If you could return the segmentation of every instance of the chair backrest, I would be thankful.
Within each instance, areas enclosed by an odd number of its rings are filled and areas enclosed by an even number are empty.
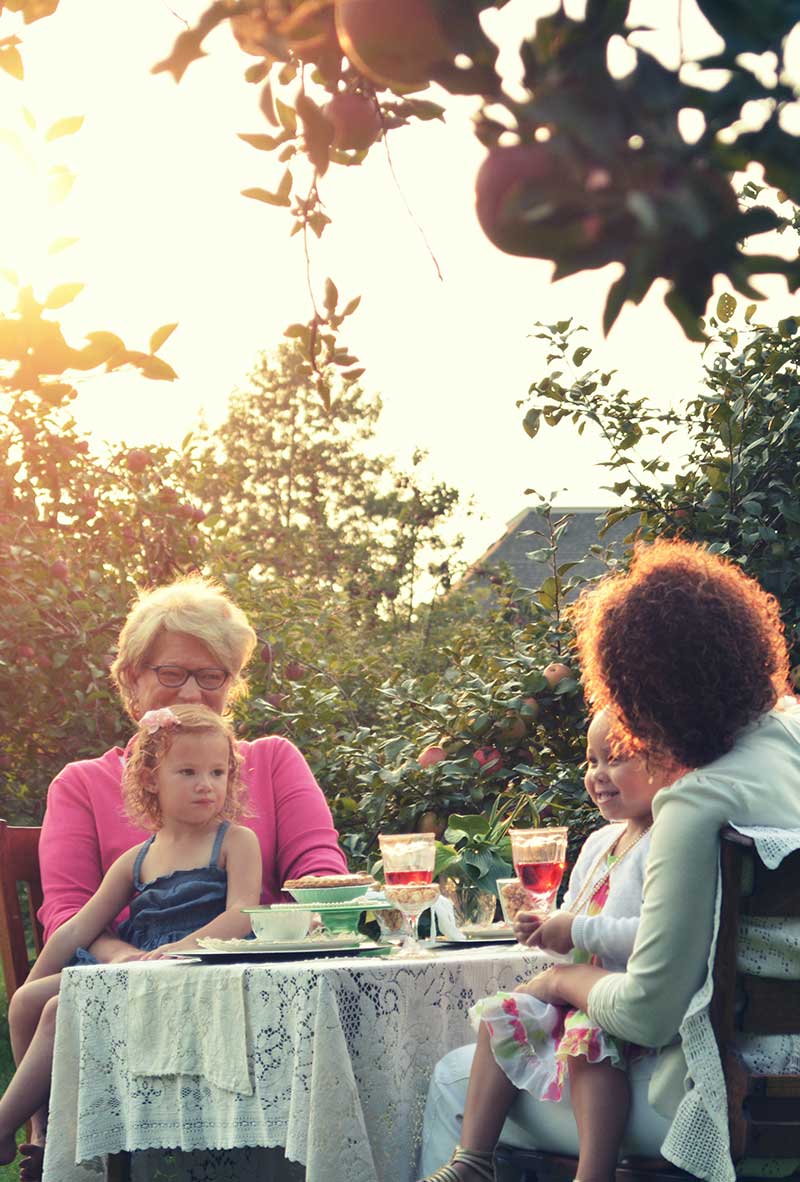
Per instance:
[[[800,850],[786,858],[776,870],[768,870],[759,859],[752,841],[728,827],[721,834],[722,899],[720,923],[714,971],[714,991],[711,1003],[711,1017],[726,1077],[732,1159],[736,1161],[744,1157],[800,1157],[800,1076],[751,1075],[735,1048],[736,1033],[799,1035],[800,1031],[800,981],[741,974],[737,968],[737,955],[740,921],[747,917],[800,918]]]
[[[0,954],[8,1000],[28,976],[30,962],[25,929],[25,910],[27,910],[36,954],[42,950],[43,931],[35,915],[43,902],[38,857],[40,827],[11,827],[5,820],[0,820]],[[18,887],[22,887],[23,901]]]

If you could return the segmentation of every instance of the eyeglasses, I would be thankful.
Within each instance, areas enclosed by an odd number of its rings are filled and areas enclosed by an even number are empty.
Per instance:
[[[229,672],[220,668],[206,668],[195,670],[190,670],[177,665],[166,664],[157,666],[148,665],[147,667],[155,672],[159,684],[167,688],[181,688],[192,676],[200,688],[207,691],[215,691],[221,689],[230,676]]]

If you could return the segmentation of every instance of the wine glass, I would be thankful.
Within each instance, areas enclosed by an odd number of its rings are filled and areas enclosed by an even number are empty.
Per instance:
[[[544,920],[553,908],[566,863],[566,852],[568,829],[564,827],[530,829],[509,829],[512,857],[517,876],[527,892],[532,910]]]
[[[413,833],[409,834],[379,835],[379,842],[383,863],[386,897],[402,913],[408,924],[410,933],[406,943],[396,954],[411,957],[424,957],[432,954],[420,945],[417,930],[419,916],[436,901],[439,895],[439,885],[432,882],[435,859],[435,836],[431,833]]]

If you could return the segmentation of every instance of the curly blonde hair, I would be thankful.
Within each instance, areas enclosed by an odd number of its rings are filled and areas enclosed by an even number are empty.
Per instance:
[[[173,725],[161,726],[152,733],[142,724],[133,740],[131,749],[124,768],[122,780],[122,795],[126,814],[134,824],[142,828],[155,831],[161,827],[162,817],[158,793],[154,790],[160,765],[176,738],[186,735],[219,734],[228,741],[228,775],[226,796],[220,816],[224,819],[233,821],[246,814],[246,788],[242,781],[240,772],[242,759],[237,749],[235,736],[229,720],[205,706],[194,704],[175,704],[168,709],[177,721]]]
[[[585,694],[594,714],[607,707],[615,717],[616,740],[650,759],[673,761],[686,768],[702,767],[732,749],[739,730],[774,706],[779,696],[787,692],[789,661],[778,601],[735,564],[697,544],[662,539],[649,545],[637,544],[629,570],[605,577],[571,607]]]

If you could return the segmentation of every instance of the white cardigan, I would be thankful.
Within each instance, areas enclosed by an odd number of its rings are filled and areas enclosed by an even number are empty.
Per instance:
[[[589,891],[581,906],[582,913],[575,916],[572,927],[572,939],[575,947],[598,957],[603,967],[614,972],[624,971],[633,948],[641,912],[644,878],[650,839],[648,832],[611,870],[608,897],[601,913],[593,917],[583,913],[593,891]],[[602,852],[609,852],[626,827],[624,822],[606,825],[586,838],[570,877],[569,885],[560,910],[568,911],[571,902],[579,896],[594,866],[594,882],[599,883],[606,869],[606,858],[597,861]]]

